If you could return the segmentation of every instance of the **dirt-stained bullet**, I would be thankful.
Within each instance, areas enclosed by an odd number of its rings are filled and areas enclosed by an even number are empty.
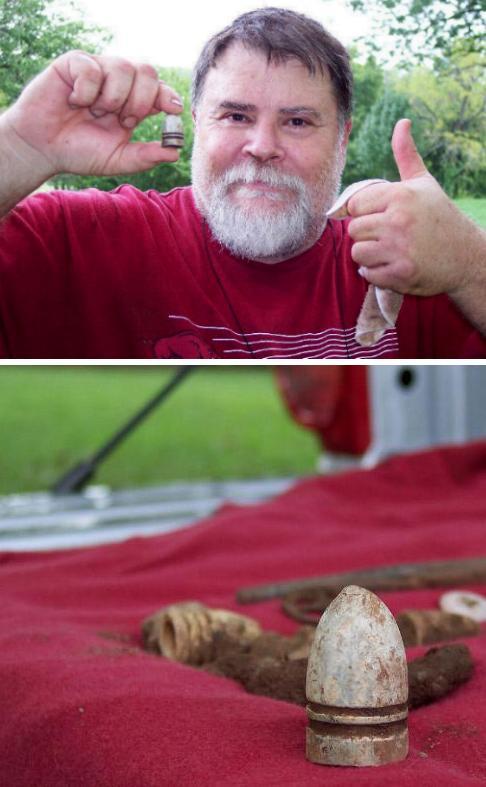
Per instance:
[[[325,611],[319,622],[309,657],[306,682],[308,725],[306,733],[306,756],[312,762],[321,764],[351,766],[376,766],[405,759],[408,752],[408,738],[407,719],[408,679],[405,649],[397,624],[385,604],[371,591],[352,585],[343,589]]]
[[[180,116],[167,114],[163,122],[162,139],[162,147],[173,147],[182,148],[184,145],[184,130],[182,120]]]

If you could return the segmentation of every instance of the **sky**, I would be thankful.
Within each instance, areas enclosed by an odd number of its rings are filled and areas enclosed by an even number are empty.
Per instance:
[[[249,0],[169,0],[136,0],[132,3],[126,3],[121,0],[76,0],[77,7],[85,13],[86,20],[110,29],[114,35],[113,43],[104,51],[128,58],[151,63],[157,66],[192,68],[205,41],[240,14],[259,7],[276,5],[304,13],[318,20],[346,45],[370,29],[366,17],[351,11],[344,0],[295,0],[291,2],[280,0],[253,2]]]

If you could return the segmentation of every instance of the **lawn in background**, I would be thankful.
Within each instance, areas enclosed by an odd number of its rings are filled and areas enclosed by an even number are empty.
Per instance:
[[[277,391],[272,372],[269,368],[240,367],[207,367],[194,370],[161,406],[152,413],[105,462],[93,482],[120,488],[158,484],[179,480],[257,478],[307,475],[314,472],[319,451],[318,441],[312,433],[300,427],[289,417]],[[47,489],[73,465],[90,456],[167,382],[175,368],[105,367],[45,367],[4,367],[0,369],[0,418],[2,441],[0,460],[0,494]]]
[[[486,199],[467,197],[454,200],[455,204],[465,213],[477,222],[481,226],[486,229]]]

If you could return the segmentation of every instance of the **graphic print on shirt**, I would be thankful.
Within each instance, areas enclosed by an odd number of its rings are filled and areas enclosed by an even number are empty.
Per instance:
[[[160,359],[210,359],[219,357],[212,350],[210,345],[205,342],[201,337],[189,330],[157,340],[154,344],[153,349],[154,357]]]
[[[275,359],[350,358],[363,358],[396,357],[399,349],[397,333],[395,328],[387,330],[383,337],[372,347],[363,347],[354,340],[355,328],[330,328],[321,331],[298,334],[284,334],[264,332],[252,332],[243,334],[223,325],[204,325],[196,323],[186,316],[170,314],[168,318],[179,325],[186,324],[187,334],[182,333],[176,334],[168,339],[160,339],[155,346],[165,348],[164,342],[171,342],[170,347],[176,346],[182,352],[182,346],[171,344],[175,339],[188,335],[191,340],[198,341],[211,354],[205,355],[157,355],[157,357],[224,358],[229,360],[237,358]]]

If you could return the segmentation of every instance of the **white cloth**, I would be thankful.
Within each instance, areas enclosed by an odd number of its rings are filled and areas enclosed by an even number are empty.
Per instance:
[[[388,289],[382,289],[370,284],[358,318],[355,334],[356,341],[362,346],[368,347],[374,345],[388,329],[394,327],[403,301],[403,295]],[[350,198],[360,190],[376,183],[385,183],[389,181],[381,179],[368,179],[352,184],[345,189],[327,213],[326,217],[341,220],[348,216],[347,205]]]

